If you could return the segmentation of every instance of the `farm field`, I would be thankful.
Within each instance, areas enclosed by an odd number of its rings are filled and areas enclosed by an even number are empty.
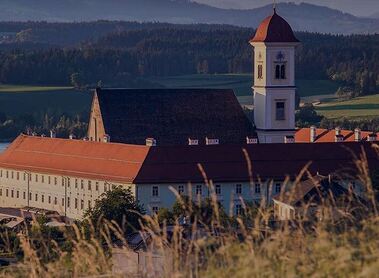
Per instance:
[[[379,117],[379,94],[373,95],[355,98],[351,100],[347,100],[343,101],[329,99],[316,106],[317,112],[325,116],[325,117],[334,119],[341,118],[359,119],[368,118]]]
[[[229,88],[234,89],[237,97],[248,96],[251,94],[252,80],[252,76],[249,74],[219,74],[211,75],[189,75],[166,77],[153,78],[150,80],[165,87],[178,88],[200,88],[198,87],[207,88]],[[339,86],[338,82],[327,80],[297,80],[298,91],[301,97],[305,97],[317,95],[327,95],[334,94],[337,90]]]
[[[31,86],[0,85],[0,112],[4,113],[7,115],[15,115],[30,114],[32,115],[44,113],[51,111],[60,114],[74,114],[81,113],[84,111],[89,111],[91,100],[91,94],[88,92],[77,91],[69,87],[53,87]]]

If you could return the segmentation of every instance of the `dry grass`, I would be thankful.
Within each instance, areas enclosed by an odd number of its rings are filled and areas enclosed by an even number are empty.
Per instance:
[[[214,213],[206,224],[197,219],[188,227],[182,227],[178,222],[168,230],[167,225],[158,222],[158,217],[144,216],[143,231],[151,235],[146,253],[146,263],[137,274],[133,270],[127,276],[154,277],[158,276],[165,277],[378,277],[379,269],[379,220],[373,188],[364,154],[358,158],[356,164],[359,178],[367,187],[367,202],[363,213],[356,213],[356,207],[347,203],[343,210],[330,200],[325,202],[322,207],[322,221],[310,221],[306,213],[297,215],[296,221],[282,223],[275,228],[270,228],[266,225],[272,217],[272,212],[263,202],[255,214],[250,214],[246,205],[246,215],[226,224],[220,218],[216,196],[211,197]],[[66,252],[57,244],[52,244],[54,252],[59,255],[54,259],[46,262],[43,258],[43,254],[27,234],[20,236],[24,257],[22,262],[2,270],[1,276],[6,277],[112,277],[117,276],[112,270],[112,261],[108,246],[113,246],[111,238],[116,238],[127,248],[123,232],[115,223],[104,221],[100,231],[93,229],[85,231],[76,227],[67,236],[72,245],[72,252]],[[213,184],[203,171],[205,183],[214,192]],[[153,258],[159,256],[159,273],[151,272],[156,268]],[[193,208],[183,201],[182,205],[190,216]],[[341,216],[337,219],[333,216],[338,209]],[[307,174],[306,167],[299,177]],[[51,248],[41,249],[51,253]],[[42,229],[36,224],[35,230]],[[309,204],[304,204],[305,211]],[[253,165],[247,165],[250,170]]]

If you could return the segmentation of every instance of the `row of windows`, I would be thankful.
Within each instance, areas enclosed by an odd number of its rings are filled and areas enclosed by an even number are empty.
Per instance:
[[[279,65],[276,65],[275,68],[275,79],[286,79],[286,66],[283,64]],[[258,65],[257,76],[258,79],[263,79],[263,65]]]
[[[29,176],[29,181],[32,181],[32,176],[34,175],[34,181],[37,182],[41,181],[41,183],[45,183],[51,184],[58,185],[58,177],[54,177],[36,174],[32,174],[25,172],[23,174],[23,180],[26,182]],[[100,184],[98,181],[94,182],[90,180],[87,181],[74,178],[75,189],[78,189],[80,184],[80,189],[84,190],[86,187],[90,191],[94,189],[99,192],[100,188]],[[4,170],[5,174],[5,178],[20,180],[20,172],[15,171]],[[61,185],[63,186],[67,185],[67,187],[71,187],[71,178],[67,177],[61,177]],[[108,184],[104,181],[104,193],[110,189]],[[0,177],[3,177],[3,170],[0,170]],[[113,189],[116,185],[112,185]]]
[[[46,203],[45,202],[49,204],[58,205],[58,197],[53,197],[49,195],[48,194],[47,199],[45,199],[45,195],[36,193],[34,195],[34,201],[37,202],[40,200],[42,203]],[[85,201],[82,199],[74,198],[74,208],[77,209],[79,208],[79,200],[80,202],[80,209],[92,208],[92,201],[90,200],[87,201],[87,207],[85,207]],[[15,198],[19,199],[20,197],[20,191],[16,191],[12,189],[11,190],[7,189],[5,189],[5,197]],[[67,208],[70,208],[70,197],[67,197]],[[64,198],[61,198],[61,202],[60,204],[63,208],[65,205]],[[26,200],[26,191],[22,192],[22,199]],[[29,193],[29,200],[32,201],[33,199],[33,193]],[[0,188],[0,196],[3,196],[3,189]]]
[[[238,215],[242,215],[243,213],[243,208],[241,204],[236,204],[235,207],[235,214]],[[160,207],[158,206],[152,206],[152,208],[151,209],[153,214],[157,214],[159,211]]]
[[[158,197],[159,195],[159,186],[153,186],[152,189],[152,196],[154,197]],[[201,185],[196,185],[195,191],[196,195],[202,195],[203,193],[203,186]],[[236,184],[235,187],[235,194],[240,195],[242,194],[242,184]],[[216,195],[220,195],[222,194],[222,190],[221,185],[217,184],[215,186],[215,193]],[[254,192],[258,194],[262,193],[261,192],[261,185],[257,183],[257,184],[254,185]],[[281,190],[281,184],[276,182],[275,187],[275,193],[279,193]],[[178,193],[180,194],[184,194],[184,186],[179,184],[178,189]]]

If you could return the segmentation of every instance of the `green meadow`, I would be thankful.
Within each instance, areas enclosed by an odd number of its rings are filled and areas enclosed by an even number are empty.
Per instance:
[[[349,100],[342,101],[337,99],[332,99],[323,101],[318,105],[316,107],[317,112],[329,118],[336,119],[340,118],[361,119],[368,118],[379,117],[379,94],[373,95],[360,97]]]

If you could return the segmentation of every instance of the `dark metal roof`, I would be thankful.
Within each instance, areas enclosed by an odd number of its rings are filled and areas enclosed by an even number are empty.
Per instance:
[[[258,28],[254,37],[249,42],[284,42],[295,43],[300,42],[295,36],[291,27],[285,19],[280,16],[274,10],[274,14],[264,19]]]
[[[188,145],[188,138],[197,139],[204,144],[205,138],[219,139],[221,144],[241,144],[246,141],[246,137],[254,134],[252,123],[248,120],[232,90],[216,89],[97,89],[96,91],[106,132],[111,138],[112,142],[132,144],[145,144],[146,138],[155,138],[159,146],[166,145]]]

